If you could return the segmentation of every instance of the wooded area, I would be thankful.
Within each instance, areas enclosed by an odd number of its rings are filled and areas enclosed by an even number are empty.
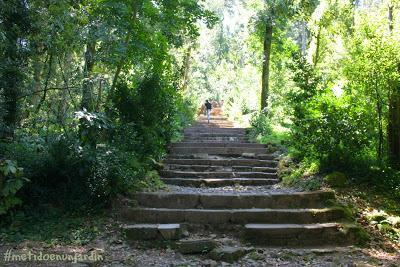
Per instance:
[[[281,178],[286,187],[301,185],[311,191],[322,187],[321,177],[333,172],[343,173],[347,178],[347,187],[363,185],[399,204],[400,200],[400,0],[182,0],[51,0],[0,0],[0,227],[6,228],[19,218],[33,216],[35,209],[49,205],[63,211],[86,214],[87,209],[102,210],[120,196],[144,190],[156,190],[164,186],[157,171],[170,143],[180,139],[182,130],[191,124],[206,99],[223,101],[225,115],[242,127],[251,127],[250,134],[258,142],[278,146],[286,153],[282,159],[291,167]],[[397,243],[400,239],[400,227],[387,234]],[[399,205],[389,211],[396,215],[400,214]]]

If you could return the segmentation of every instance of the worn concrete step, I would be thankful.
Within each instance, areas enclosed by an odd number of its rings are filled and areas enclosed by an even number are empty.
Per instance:
[[[305,224],[246,224],[243,234],[243,238],[255,244],[271,246],[305,246],[338,245],[350,244],[354,242],[355,238],[354,233],[357,229],[357,227],[353,225],[345,225],[338,223],[333,222],[329,223]]]
[[[219,166],[243,166],[256,167],[260,166],[271,167],[276,167],[279,161],[273,160],[268,160],[246,159],[196,159],[174,158],[169,158],[163,161],[165,164],[169,164],[192,165],[196,165]]]
[[[255,186],[272,185],[278,183],[279,181],[278,179],[256,178],[217,178],[213,179],[209,178],[204,179],[200,178],[161,178],[162,181],[167,184],[182,186],[191,187],[219,187],[239,185],[246,186]]]
[[[237,172],[258,172],[273,173],[277,173],[277,170],[279,170],[275,167],[258,167],[240,166],[232,166],[232,171]]]
[[[173,154],[184,154],[201,153],[205,153],[215,155],[239,155],[239,156],[245,153],[263,154],[267,152],[267,148],[258,148],[236,147],[217,147],[217,144],[216,146],[204,147],[174,147],[169,150]]]
[[[157,223],[153,224],[137,224],[123,225],[122,230],[125,234],[128,240],[128,241],[141,240],[175,240],[180,239],[181,235],[181,229],[180,224],[164,224]]]
[[[165,170],[189,171],[201,172],[220,171],[241,172],[260,172],[275,173],[277,172],[277,168],[269,167],[262,167],[240,166],[223,166],[201,165],[191,165],[169,164],[165,164],[164,167]]]
[[[232,128],[214,127],[205,127],[202,125],[195,125],[185,129],[184,132],[223,132],[236,133],[243,134],[247,132],[248,130],[248,128]]]
[[[271,173],[263,172],[231,172],[227,171],[205,172],[193,172],[185,171],[165,170],[160,170],[160,176],[166,178],[174,178],[172,177],[181,178],[277,178],[277,174],[275,172]]]
[[[246,134],[242,133],[243,134],[238,133],[220,132],[190,132],[184,134],[184,137],[192,138],[194,137],[199,139],[203,138],[212,137],[230,137],[241,138],[245,138],[246,136]]]
[[[228,118],[224,116],[213,116],[213,120],[216,121],[228,121]],[[197,121],[207,121],[207,117],[203,115],[201,117],[200,115]]]
[[[194,126],[189,127],[184,130],[185,132],[188,131],[207,132],[214,132],[212,131],[219,132],[226,132],[241,133],[245,133],[250,129],[248,128],[237,128],[239,127],[231,128],[212,127],[207,127],[194,125]]]
[[[137,193],[132,198],[141,206],[157,208],[165,208],[188,209],[200,208],[209,209],[225,209],[230,208],[235,209],[258,208],[274,208],[278,209],[287,208],[321,208],[326,207],[327,203],[334,200],[335,196],[333,191],[314,191],[310,192],[275,193],[272,194],[264,193],[191,193],[148,192]]]
[[[208,142],[210,143],[204,142],[181,142],[177,143],[174,143],[170,146],[174,148],[177,147],[211,147],[215,146],[222,147],[237,147],[256,148],[266,148],[266,145],[262,144],[252,143],[240,143],[224,142],[214,143]]]
[[[277,160],[276,156],[272,154],[261,154],[249,153],[245,153],[234,155],[222,155],[206,153],[189,153],[187,154],[170,154],[169,156],[170,158],[179,159],[203,159],[207,160],[220,159],[242,159],[261,160]]]
[[[303,224],[322,223],[332,221],[336,221],[344,218],[344,213],[342,209],[329,208],[319,209],[221,209],[217,210],[213,209],[177,209],[155,208],[145,208],[139,207],[137,208],[127,208],[123,215],[126,220],[137,223],[174,223],[219,224],[236,224],[259,223],[271,224],[278,223],[298,223]]]
[[[234,123],[233,123],[229,121],[213,120],[213,118],[211,118],[209,123],[207,120],[208,119],[198,121],[193,125],[198,126],[205,126],[220,127],[224,127],[224,125],[229,126],[234,126]]]
[[[206,129],[225,128],[223,129],[235,129],[234,125],[232,124],[217,124],[210,122],[211,123],[197,124],[193,125],[197,127],[202,127]]]
[[[215,143],[222,142],[237,142],[241,143],[245,142],[247,143],[251,143],[247,137],[234,137],[230,136],[220,137],[205,137],[199,138],[195,136],[185,136],[184,139],[185,142],[211,142]]]

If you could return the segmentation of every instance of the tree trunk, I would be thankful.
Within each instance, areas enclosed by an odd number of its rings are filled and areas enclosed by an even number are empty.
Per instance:
[[[0,127],[0,139],[12,139],[18,122],[18,100],[20,93],[20,89],[23,78],[24,69],[26,62],[26,57],[22,49],[25,36],[22,36],[27,33],[29,28],[29,22],[25,20],[27,16],[25,7],[23,1],[16,1],[9,3],[3,3],[0,12],[4,31],[3,32],[5,40],[3,45],[4,49],[1,56],[4,57],[1,73],[0,88],[3,88],[3,102],[2,119],[5,127]],[[10,5],[6,7],[3,5]]]
[[[191,59],[192,43],[188,48],[185,54],[183,69],[182,85],[181,90],[184,91],[186,90],[189,82],[189,76],[191,61]]]
[[[268,106],[269,88],[270,60],[271,53],[272,37],[273,30],[272,21],[268,20],[266,24],[265,30],[264,41],[264,53],[263,51],[264,56],[263,60],[262,79],[261,101],[261,111],[265,110]]]
[[[115,88],[117,84],[119,76],[124,65],[125,65],[126,55],[122,55],[121,58],[117,64],[117,66],[113,79],[108,98],[109,100],[113,96]],[[127,51],[133,30],[133,25],[134,25],[137,18],[138,8],[139,3],[135,3],[133,9],[132,19],[130,27],[128,30],[126,37],[124,41],[124,46]]]
[[[383,101],[381,95],[380,95],[378,86],[376,78],[375,78],[373,87],[375,91],[376,97],[376,109],[378,117],[377,125],[378,127],[378,135],[377,154],[377,158],[380,164],[382,162],[383,146],[384,139],[383,126]],[[373,77],[376,77],[376,74],[374,72]]]
[[[400,84],[398,81],[389,96],[388,129],[387,133],[388,141],[388,154],[389,160],[392,165],[399,166],[400,164]],[[392,34],[393,28],[393,6],[389,6],[389,12],[388,16],[389,24],[389,30]],[[398,63],[398,68],[397,70],[400,74],[400,63]]]
[[[306,21],[303,20],[299,22],[300,29],[299,40],[300,47],[303,58],[304,57],[306,56],[307,48],[307,26]]]
[[[93,93],[93,89],[92,74],[94,66],[95,43],[95,41],[89,41],[86,46],[85,59],[84,76],[83,74],[84,79],[82,89],[82,94],[81,109],[85,109],[90,112],[91,110],[92,112],[94,108]]]
[[[318,31],[316,39],[316,49],[315,54],[313,59],[314,67],[314,69],[317,65],[319,61],[320,53],[320,46],[321,36],[322,26],[321,23],[318,27]]]
[[[400,85],[399,83],[392,93],[389,100],[389,108],[388,131],[388,145],[389,159],[391,164],[396,165],[400,165]],[[400,63],[399,65],[399,73],[400,71]]]

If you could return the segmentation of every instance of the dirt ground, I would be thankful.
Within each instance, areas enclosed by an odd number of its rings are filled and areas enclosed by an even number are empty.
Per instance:
[[[207,254],[199,255],[184,255],[168,247],[156,247],[152,244],[143,244],[143,242],[131,244],[126,243],[123,234],[119,231],[118,223],[110,218],[102,234],[85,246],[72,246],[62,245],[50,246],[44,243],[27,241],[17,244],[0,244],[0,266],[113,266],[117,267],[128,266],[207,266],[361,266],[400,266],[400,254],[398,248],[387,244],[378,244],[372,243],[369,247],[363,248],[358,247],[320,248],[276,248],[254,247],[248,244],[243,244],[229,236],[221,235],[214,235],[196,236],[196,238],[211,238],[223,245],[234,246],[245,246],[251,249],[249,253],[233,264],[210,259]],[[71,255],[70,258],[57,259],[57,254],[59,258],[64,255]],[[55,260],[51,260],[52,253]],[[93,256],[90,258],[83,258],[86,256]],[[27,261],[29,256],[32,261]],[[21,257],[25,255],[25,260]]]

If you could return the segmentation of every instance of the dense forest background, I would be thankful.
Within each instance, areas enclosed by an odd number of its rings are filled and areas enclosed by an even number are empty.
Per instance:
[[[225,101],[225,107],[230,117],[244,125],[251,124],[259,141],[283,144],[289,149],[289,153],[300,162],[299,169],[288,178],[288,182],[296,181],[299,176],[340,171],[347,173],[355,182],[370,183],[386,192],[392,192],[398,199],[400,192],[400,182],[398,168],[400,161],[400,112],[399,95],[400,89],[399,2],[393,1],[335,1],[212,1],[208,7],[224,19],[211,29],[204,29],[195,46],[198,52],[194,54],[188,90],[197,99],[204,95]]]
[[[3,222],[11,222],[18,216],[29,214],[30,207],[50,206],[75,211],[108,204],[115,196],[147,188],[156,189],[162,185],[154,169],[165,154],[168,143],[179,138],[180,131],[193,121],[199,106],[206,99],[223,100],[226,113],[241,126],[253,126],[252,134],[258,141],[282,145],[293,160],[296,168],[284,180],[289,184],[314,174],[340,171],[349,176],[351,183],[364,183],[400,201],[400,2],[395,0],[309,0],[305,1],[221,0],[154,0],[6,1],[0,0],[0,212]]]

